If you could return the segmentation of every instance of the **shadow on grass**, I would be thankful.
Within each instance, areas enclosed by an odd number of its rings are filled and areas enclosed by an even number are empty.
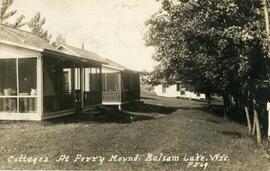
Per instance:
[[[146,104],[142,103],[142,104],[126,106],[125,109],[126,111],[130,112],[134,112],[147,113],[145,114],[150,113],[166,114],[169,115],[167,114],[172,114],[174,112],[179,108],[177,107],[172,107],[157,105],[150,104]]]
[[[143,97],[143,96],[139,99],[144,100],[158,100],[158,99],[151,97]]]
[[[229,137],[234,138],[241,138],[242,136],[243,135],[237,132],[231,131],[221,131],[221,135],[222,134]]]
[[[139,121],[143,121],[148,120],[155,119],[154,117],[146,116],[140,116],[131,114],[123,111],[113,110],[106,110],[108,111],[96,114],[87,113],[87,112],[76,114],[64,117],[56,118],[43,121],[43,124],[67,124],[82,123],[86,124],[97,123],[130,123]]]

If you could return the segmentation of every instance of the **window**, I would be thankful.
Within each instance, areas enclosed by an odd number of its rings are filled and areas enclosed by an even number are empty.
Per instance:
[[[92,91],[96,91],[97,89],[97,85],[98,87],[97,82],[97,72],[96,68],[91,68],[90,81],[90,90]]]
[[[97,84],[96,82],[97,86],[97,91],[100,92],[102,90],[101,85],[101,69],[99,68],[97,68],[97,76],[96,74],[97,80]]]
[[[16,66],[16,59],[3,59],[1,60],[0,61],[0,95],[9,96],[16,96],[17,94],[17,76],[16,71],[17,73]]]
[[[176,84],[177,93],[178,92],[181,90],[181,85],[180,84]]]
[[[32,113],[36,112],[37,108],[37,100],[35,97],[31,99],[31,96],[37,96],[37,60],[34,58],[30,58],[28,59],[19,59],[18,62],[18,66],[19,94],[20,98],[19,99],[19,112],[22,113]]]
[[[27,96],[31,95],[36,96],[37,90],[36,92],[37,84],[37,74],[36,63],[36,59],[35,59],[29,58],[31,59],[19,59],[18,64],[19,83],[20,92],[19,90],[20,96]]]
[[[116,91],[120,90],[119,89],[119,84],[118,86],[119,82],[119,74],[117,73],[108,73],[107,76],[107,91],[111,92]]]
[[[84,90],[87,92],[91,91],[90,90],[90,68],[85,68],[84,74],[85,72],[84,76],[85,74],[85,83],[84,81],[85,85],[84,87],[86,88]]]
[[[17,113],[35,113],[37,110],[37,58],[28,58],[26,59],[0,59],[0,112]]]
[[[72,90],[71,79],[71,69],[69,68],[64,68],[63,71],[63,84],[64,84],[63,86],[64,94],[70,94]]]
[[[166,85],[163,84],[162,87],[162,93],[166,93]]]
[[[80,68],[75,68],[75,90],[79,90],[82,88],[80,87],[81,81],[81,72]]]

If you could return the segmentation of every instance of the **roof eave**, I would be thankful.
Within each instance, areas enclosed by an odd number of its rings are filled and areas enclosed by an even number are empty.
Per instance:
[[[72,54],[78,57],[88,60],[95,61],[102,64],[108,64],[108,63],[101,61],[96,60],[92,60],[88,58],[82,56],[76,53],[71,49],[67,46],[63,45],[60,45],[56,48],[58,49],[62,48],[60,47],[64,48]]]
[[[71,55],[64,53],[55,51],[48,49],[44,49],[42,53],[44,54],[57,56],[72,60],[79,60],[79,61],[84,63],[88,62],[98,65],[102,65],[102,63],[101,62],[89,59],[83,58],[79,56]]]
[[[12,46],[18,47],[30,50],[39,52],[43,52],[43,49],[42,48],[38,48],[31,46],[22,44],[9,41],[1,39],[0,38],[0,43],[5,44]]]
[[[113,69],[121,71],[124,71],[126,69],[116,67],[109,65],[103,64],[102,66],[105,68]]]

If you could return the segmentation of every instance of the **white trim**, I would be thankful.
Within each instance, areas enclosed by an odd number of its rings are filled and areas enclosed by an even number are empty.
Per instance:
[[[0,43],[9,45],[19,47],[26,49],[28,49],[39,52],[43,52],[43,49],[40,48],[36,48],[32,46],[25,45],[13,42],[0,39]]]
[[[16,104],[17,111],[16,113],[2,112],[0,112],[0,120],[32,120],[39,121],[41,120],[41,116],[39,114],[39,108],[38,103],[39,95],[34,96],[30,95],[24,96],[20,96],[19,93],[20,88],[19,81],[19,70],[18,61],[26,58],[22,57],[24,58],[13,58],[16,59],[16,79],[17,95],[11,96],[0,95],[0,99],[17,99],[17,106]],[[20,99],[22,99],[23,98],[35,98],[37,101],[37,111],[34,113],[20,113]],[[35,58],[36,62],[38,62],[39,57],[37,56],[33,56],[30,58]],[[37,79],[38,77],[38,71],[37,72]],[[38,69],[38,67],[36,68]]]
[[[126,102],[102,102],[102,105],[119,105],[131,103],[128,101],[124,101]]]
[[[37,110],[40,116],[40,118],[42,118],[43,112],[43,58],[42,56],[37,58],[37,97],[38,95],[37,100]]]
[[[7,113],[1,112],[0,115],[0,120],[11,120],[26,121],[24,120],[29,121],[41,121],[41,117],[36,113]]]
[[[19,69],[18,58],[16,58],[16,81],[17,95],[17,113],[19,113],[20,109],[20,100],[18,96],[19,96],[20,90],[19,75]]]
[[[18,98],[16,97],[23,98],[36,98],[39,96],[29,96],[31,95],[27,96],[6,96],[2,95],[4,96],[0,96],[0,98]]]
[[[60,47],[64,48],[68,51],[73,55],[80,57],[81,57],[81,56],[77,54],[73,51],[64,45],[61,45],[57,47],[58,51]],[[63,52],[63,53],[68,54],[68,53]],[[69,55],[70,55],[70,54],[69,53]]]
[[[116,69],[114,70],[124,71],[125,69],[112,66],[103,64],[102,67],[110,69]]]

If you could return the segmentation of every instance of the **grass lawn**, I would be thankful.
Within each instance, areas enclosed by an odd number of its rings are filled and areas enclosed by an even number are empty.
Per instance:
[[[0,134],[1,138],[0,145],[0,169],[55,169],[78,170],[189,170],[202,170],[202,168],[187,167],[189,162],[183,161],[185,156],[190,157],[199,154],[210,160],[207,162],[204,158],[203,164],[208,164],[206,170],[270,170],[270,161],[267,157],[265,148],[257,148],[254,138],[248,136],[246,128],[238,123],[230,122],[207,111],[205,103],[193,101],[167,98],[162,98],[148,95],[142,98],[145,103],[139,108],[131,108],[125,112],[135,115],[135,122],[127,124],[126,119],[120,120],[109,120],[103,117],[94,116],[83,114],[41,122],[14,122],[4,121],[0,122]],[[179,157],[180,161],[144,161],[149,154],[158,156],[162,155]],[[101,165],[99,161],[93,161],[90,157],[88,162],[84,161],[74,162],[75,155],[81,155],[86,157],[97,156],[106,158]],[[138,154],[140,161],[108,161],[112,155],[118,155],[118,157],[134,157]],[[223,154],[228,157],[226,161],[211,161],[210,155]],[[69,156],[69,161],[65,162],[55,162],[62,155]],[[22,162],[21,155],[28,157],[27,161]],[[108,112],[109,115],[121,115],[117,112]]]

